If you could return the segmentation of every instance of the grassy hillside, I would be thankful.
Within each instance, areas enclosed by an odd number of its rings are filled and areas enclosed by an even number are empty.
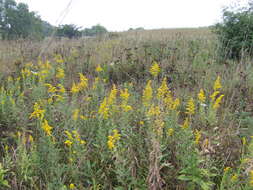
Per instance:
[[[105,36],[72,40],[66,39],[48,39],[42,42],[24,40],[14,41],[0,41],[0,68],[1,72],[0,109],[0,189],[28,190],[37,189],[59,190],[72,189],[89,190],[113,189],[117,190],[134,189],[145,189],[206,190],[210,189],[227,190],[249,190],[253,188],[253,104],[253,66],[250,58],[244,56],[241,61],[223,60],[217,55],[218,43],[215,35],[207,28],[199,29],[170,29],[143,31],[132,31],[120,33],[111,33]]]

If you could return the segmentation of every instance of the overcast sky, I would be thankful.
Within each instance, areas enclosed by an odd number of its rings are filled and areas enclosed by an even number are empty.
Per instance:
[[[129,28],[144,27],[145,29],[166,28],[199,27],[212,25],[220,20],[222,13],[222,7],[238,1],[232,0],[72,0],[70,8],[66,10],[67,6],[71,0],[17,0],[17,2],[23,2],[29,5],[30,10],[37,12],[43,19],[54,25],[63,24],[75,24],[87,28],[97,24],[101,24],[111,31],[117,31],[128,30]],[[248,0],[239,0],[243,2]],[[67,13],[65,17],[63,16]]]

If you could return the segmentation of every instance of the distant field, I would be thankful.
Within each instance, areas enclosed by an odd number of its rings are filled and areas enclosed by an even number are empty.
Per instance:
[[[23,40],[9,41],[0,41],[0,153],[0,189],[27,190],[39,189],[58,190],[74,189],[107,190],[147,189],[154,190],[161,189],[170,190],[251,190],[253,186],[253,104],[253,70],[251,58],[245,57],[237,61],[225,59],[218,54],[219,42],[209,28],[197,29],[169,29],[134,31],[112,33],[94,38],[66,39],[49,38],[42,41]]]

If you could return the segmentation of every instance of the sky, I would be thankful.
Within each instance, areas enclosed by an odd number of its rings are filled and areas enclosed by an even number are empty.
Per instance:
[[[123,31],[132,28],[142,27],[146,29],[175,28],[200,27],[209,26],[218,22],[221,20],[222,12],[223,7],[239,1],[245,2],[248,0],[15,0],[18,2],[23,2],[28,4],[30,10],[36,12],[43,19],[56,26],[60,24],[74,24],[84,28],[88,28],[94,25],[99,24],[105,27],[110,31]],[[71,2],[70,8],[67,6]]]

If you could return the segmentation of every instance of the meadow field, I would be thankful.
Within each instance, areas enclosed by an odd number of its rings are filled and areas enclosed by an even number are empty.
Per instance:
[[[7,190],[146,190],[253,190],[253,63],[251,58],[246,55],[239,60],[230,60],[219,55],[219,45],[216,35],[208,28],[196,29],[169,29],[132,31],[117,33],[111,33],[93,38],[69,39],[49,38],[42,41],[18,40],[0,42],[0,189]]]

